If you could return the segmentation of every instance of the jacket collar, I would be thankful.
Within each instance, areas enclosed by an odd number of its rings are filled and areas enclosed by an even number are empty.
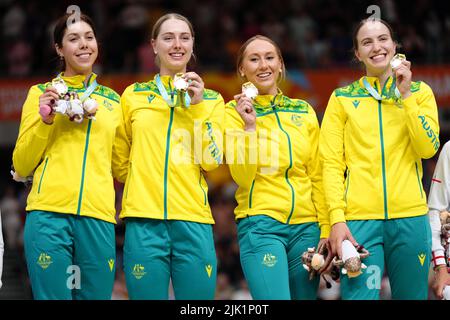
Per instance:
[[[57,76],[64,80],[67,86],[76,89],[80,89],[87,88],[97,77],[96,73],[92,73],[86,76],[87,75],[77,75],[68,77],[64,76],[63,72]],[[88,78],[88,82],[86,86],[85,85],[84,80],[85,82],[86,78]]]
[[[396,86],[395,79],[391,76],[389,76],[385,83],[383,87],[382,88],[379,79],[375,77],[364,76],[359,79],[359,85],[363,88],[365,88],[364,81],[365,78],[369,84],[384,98],[390,97],[392,94],[392,90],[395,90]]]
[[[279,107],[280,102],[282,101],[283,95],[282,91],[278,88],[277,89],[277,94],[275,95],[259,95],[255,97],[254,102],[254,107],[257,111],[261,111],[262,112],[270,110],[274,107],[276,108]]]
[[[174,90],[173,81],[172,77],[170,75],[166,75],[160,76],[162,75],[156,74],[153,79],[153,82],[156,83],[156,79],[158,75],[159,75],[161,81],[163,85],[166,89],[169,94],[173,93]]]

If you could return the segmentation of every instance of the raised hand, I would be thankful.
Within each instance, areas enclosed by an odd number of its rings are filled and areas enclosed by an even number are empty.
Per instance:
[[[51,86],[48,86],[45,91],[39,98],[39,113],[43,122],[47,124],[52,124],[55,116],[55,114],[53,111],[53,106],[55,103],[59,98],[58,94],[55,88]]]
[[[235,95],[234,98],[237,103],[236,110],[238,112],[245,124],[244,129],[247,131],[255,131],[256,129],[256,113],[253,107],[253,103],[252,100],[241,93],[242,94]]]
[[[396,68],[393,71],[396,77],[396,85],[403,99],[409,98],[408,97],[412,94],[410,90],[412,75],[412,73],[410,69],[411,67],[411,62],[407,61],[408,60],[403,60],[401,64]]]
[[[204,83],[200,76],[197,73],[193,72],[187,72],[184,76],[185,80],[189,83],[187,90],[191,98],[191,104],[195,105],[203,101],[204,87]]]

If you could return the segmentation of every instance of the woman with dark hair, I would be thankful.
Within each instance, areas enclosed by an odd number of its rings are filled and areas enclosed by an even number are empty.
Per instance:
[[[306,101],[285,96],[278,87],[278,83],[284,78],[285,68],[281,52],[277,44],[268,37],[257,35],[247,40],[240,48],[237,59],[237,73],[245,81],[244,92],[235,96],[226,106],[226,150],[225,157],[232,176],[239,188],[236,193],[237,207],[234,212],[237,223],[241,264],[253,299],[316,299],[319,280],[319,276],[309,280],[309,275],[302,265],[301,255],[310,248],[317,248],[319,252],[326,246],[329,229],[329,224],[324,205],[321,168],[318,156],[319,126],[315,111]],[[328,260],[322,270],[327,266]]]
[[[94,28],[90,18],[81,13],[78,20],[66,14],[57,21],[54,32],[54,41],[57,54],[64,63],[63,70],[52,82],[32,86],[23,107],[18,139],[13,154],[13,165],[16,177],[32,177],[32,186],[27,202],[27,214],[24,233],[25,253],[34,299],[110,299],[115,275],[115,194],[113,184],[113,173],[117,176],[125,175],[112,168],[113,148],[117,129],[121,120],[119,95],[109,88],[98,84],[96,75],[91,71],[98,54],[98,47]],[[119,155],[114,157],[119,162]]]
[[[193,56],[194,34],[191,23],[183,16],[171,13],[163,16],[153,26],[151,42],[160,70],[151,81],[131,85],[124,91],[121,100],[124,122],[123,130],[125,138],[120,144],[122,153],[129,156],[129,168],[124,191],[121,216],[126,224],[124,251],[124,265],[127,287],[131,299],[168,299],[169,280],[171,280],[176,299],[213,299],[215,294],[217,265],[212,228],[214,221],[207,198],[208,190],[204,172],[218,167],[222,160],[221,138],[224,113],[224,103],[220,93],[205,89],[203,80],[197,73],[187,70],[189,62]]]
[[[385,265],[389,277],[393,299],[428,299],[428,275],[431,251],[431,233],[427,213],[426,197],[422,184],[422,159],[432,158],[439,148],[439,128],[436,102],[432,90],[425,82],[412,82],[411,64],[404,55],[396,55],[397,46],[391,28],[386,22],[376,19],[362,20],[355,30],[353,39],[355,56],[365,67],[365,75],[348,86],[334,90],[329,100],[322,124],[320,142],[320,152],[323,163],[323,177],[325,196],[331,224],[330,242],[334,254],[342,257],[342,242],[347,239],[366,248],[370,254],[364,262],[369,268],[357,277],[341,276],[341,293],[343,299],[379,299],[380,287]]]

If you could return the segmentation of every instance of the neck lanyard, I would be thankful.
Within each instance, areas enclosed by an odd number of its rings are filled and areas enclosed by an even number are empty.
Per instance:
[[[393,77],[393,83],[389,91],[389,96],[392,97],[393,97],[394,94],[397,99],[401,99],[401,95],[397,87],[396,86],[396,77]]]
[[[93,93],[98,85],[98,84],[95,78],[94,81],[90,84],[81,97],[80,100],[83,102]]]
[[[382,101],[383,99],[381,95],[374,89],[368,81],[366,77],[364,77],[363,82],[366,89],[369,92],[372,97],[379,101]],[[389,91],[389,96],[387,97],[388,99],[393,97],[392,91],[394,91],[395,96],[396,96],[399,100],[401,96],[399,91],[397,87],[396,88],[396,84],[395,77]]]
[[[184,98],[185,103],[185,107],[188,108],[190,105],[191,99],[188,93],[186,92],[178,92],[177,91],[179,100],[178,98],[176,105],[174,105],[173,101],[173,97],[171,100],[169,97],[167,91],[162,83],[159,73],[156,76],[156,84],[161,95],[168,105],[172,108],[180,105],[180,103],[179,99]],[[182,93],[184,93],[184,97],[180,97]]]
[[[84,102],[95,90],[98,85],[98,84],[95,78],[94,80],[88,87],[84,92],[82,96],[80,98],[81,102]],[[66,82],[62,79],[61,74],[56,78],[58,78],[64,83]],[[92,75],[91,73],[90,78]],[[66,86],[67,88],[67,85]]]

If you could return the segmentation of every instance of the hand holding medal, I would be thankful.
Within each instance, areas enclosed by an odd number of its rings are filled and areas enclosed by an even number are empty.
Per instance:
[[[402,97],[404,99],[408,98],[411,94],[410,88],[411,84],[412,73],[410,69],[411,63],[406,60],[406,56],[403,54],[396,54],[392,59],[390,63],[393,73],[396,79],[396,86]]]
[[[203,101],[204,87],[204,83],[200,76],[197,73],[193,72],[188,72],[184,74],[184,78],[187,82],[188,85],[187,88],[188,95],[186,95],[190,100],[190,104],[195,105],[200,103]]]
[[[245,125],[244,128],[247,131],[256,131],[256,112],[253,107],[253,99],[255,99],[258,94],[258,89],[251,82],[247,82],[242,85],[242,93],[234,96],[234,98],[237,103],[235,108],[238,113],[244,122]]]
[[[70,120],[80,124],[83,120],[83,118],[91,119],[95,120],[95,116],[98,106],[96,100],[89,98],[83,99],[84,95],[81,99],[76,91],[70,91],[63,79],[59,77],[52,80],[52,85],[47,89],[56,94],[56,99],[53,99],[51,104],[52,110],[51,114],[59,113],[68,116]]]
[[[51,86],[48,86],[45,91],[39,98],[39,113],[43,122],[47,124],[52,124],[55,116],[53,109],[54,102],[58,100],[58,94],[55,88]]]

